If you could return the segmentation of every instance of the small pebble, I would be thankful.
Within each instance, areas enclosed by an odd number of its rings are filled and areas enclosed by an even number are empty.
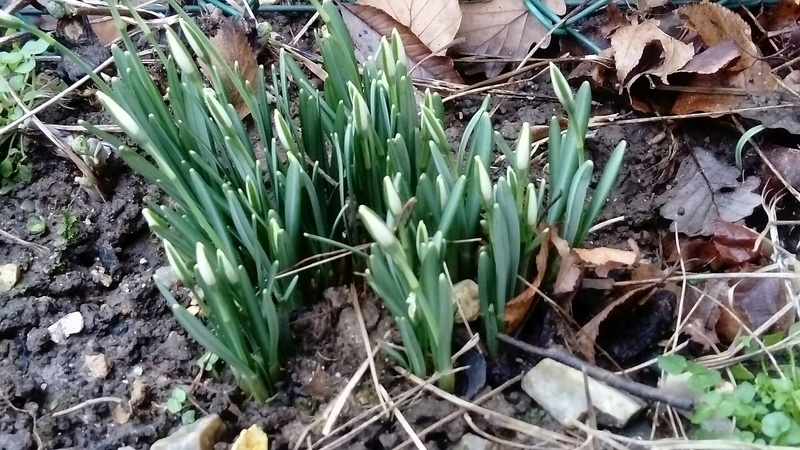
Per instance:
[[[28,199],[22,202],[19,207],[21,212],[33,212],[35,209],[35,204],[32,200]]]

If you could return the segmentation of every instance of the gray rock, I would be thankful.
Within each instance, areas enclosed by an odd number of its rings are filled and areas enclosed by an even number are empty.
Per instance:
[[[551,359],[544,359],[529,371],[522,380],[522,389],[564,426],[571,426],[576,421],[583,421],[588,415],[588,406],[583,373]],[[607,426],[621,428],[644,409],[644,404],[635,398],[589,377],[588,382],[588,389],[592,404],[596,413],[598,423]]]
[[[171,289],[173,289],[180,285],[180,279],[176,271],[170,266],[163,266],[156,269],[153,277],[155,281],[157,281]]]
[[[158,440],[151,446],[151,450],[212,450],[225,430],[225,426],[218,415],[214,414],[200,419],[193,423],[181,427],[168,437]]]
[[[469,433],[463,435],[461,439],[457,442],[453,448],[453,450],[494,450],[496,447],[494,443],[476,435]]]

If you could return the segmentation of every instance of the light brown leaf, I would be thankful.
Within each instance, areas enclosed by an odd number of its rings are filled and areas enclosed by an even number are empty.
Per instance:
[[[760,184],[758,177],[749,177],[742,182],[737,180],[739,171],[733,167],[722,164],[708,150],[698,149],[684,159],[677,173],[674,186],[656,199],[657,204],[663,204],[660,210],[661,215],[665,218],[673,221],[669,230],[685,233],[690,236],[702,235],[707,236],[714,232],[714,221],[718,219],[728,222],[735,222],[745,218],[752,214],[754,209],[761,204],[761,196],[753,192]]]
[[[753,65],[760,55],[758,48],[752,40],[750,26],[738,14],[723,6],[713,3],[701,3],[682,6],[678,11],[679,15],[685,17],[687,21],[686,25],[697,32],[707,46],[711,47],[725,40],[732,39],[740,47],[742,55],[738,63],[734,66],[732,70],[743,70]]]
[[[559,271],[553,286],[553,294],[557,295],[571,293],[576,291],[582,280],[583,276],[583,269],[581,259],[574,250],[569,247],[568,243],[554,232],[550,232],[550,239],[553,245],[559,253],[560,260],[559,265]]]
[[[506,333],[513,335],[519,329],[533,304],[536,295],[536,291],[540,286],[547,271],[547,267],[549,259],[550,239],[546,238],[540,248],[535,260],[537,272],[536,278],[531,282],[531,286],[527,287],[524,291],[506,303],[504,313],[504,320],[506,324]]]
[[[458,0],[358,0],[357,4],[375,7],[387,13],[398,22],[408,27],[419,39],[423,43],[434,52],[438,52],[450,45],[457,33],[461,23],[462,14]]]
[[[599,248],[585,249],[578,248],[574,250],[584,263],[599,266],[610,263],[614,263],[629,266],[634,264],[638,257],[637,253],[633,251],[622,250],[605,247],[597,247]]]
[[[618,28],[610,37],[616,65],[617,77],[622,88],[633,74],[648,73],[659,76],[664,83],[668,85],[667,76],[679,70],[694,57],[694,49],[692,45],[684,43],[671,37],[662,31],[654,21],[647,21],[640,23]],[[646,49],[660,47],[663,56],[660,63],[653,68],[646,69],[642,72],[634,72],[642,63],[650,58],[645,53]]]
[[[461,5],[462,13],[461,27],[456,38],[463,38],[464,42],[454,47],[458,52],[512,58],[522,58],[527,54],[531,47],[547,35],[547,30],[530,12],[522,0],[494,0],[487,2],[465,3]],[[483,63],[476,65],[477,70],[485,73],[487,77],[497,76],[508,63],[502,62],[495,63]],[[544,40],[543,47],[549,45],[550,36]]]
[[[233,20],[228,19],[223,22],[214,37],[210,39],[211,43],[220,55],[224,62],[237,69],[243,78],[255,86],[258,73],[257,55],[244,32],[237,26]],[[238,91],[226,74],[220,71],[230,102],[236,110],[240,118],[245,118],[251,113]],[[206,76],[210,78],[211,70],[200,60],[199,65]]]
[[[395,28],[401,37],[408,61],[409,70],[414,69],[411,73],[413,77],[418,78],[452,82],[460,84],[464,82],[455,70],[452,59],[445,56],[436,55],[406,26],[398,22],[387,13],[377,8],[356,4],[342,4],[341,13],[356,48],[357,59],[362,62],[378,51],[382,36],[390,36]]]

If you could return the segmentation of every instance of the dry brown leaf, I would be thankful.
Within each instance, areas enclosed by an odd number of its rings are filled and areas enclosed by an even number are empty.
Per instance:
[[[622,250],[604,247],[597,247],[599,248],[585,249],[578,248],[574,250],[584,263],[599,266],[610,263],[614,263],[629,266],[634,264],[638,258],[638,254],[634,251]]]
[[[458,52],[512,58],[522,58],[526,56],[531,47],[547,36],[543,43],[545,47],[549,45],[550,38],[547,34],[548,30],[532,15],[522,0],[494,0],[487,2],[465,3],[461,5],[462,20],[457,36],[465,41],[454,47]],[[483,72],[490,78],[498,75],[508,63],[499,62],[495,63],[481,63],[476,65],[477,72]],[[556,5],[564,4],[564,0],[557,0]]]
[[[703,74],[715,74],[728,67],[741,56],[741,49],[731,38],[718,43],[695,55],[679,72]]]
[[[761,204],[761,196],[753,191],[759,187],[761,181],[756,177],[749,177],[742,182],[738,181],[739,172],[736,168],[722,164],[707,150],[697,149],[684,159],[677,173],[674,186],[656,199],[657,204],[663,204],[660,211],[663,217],[673,221],[669,229],[692,236],[701,235],[711,235],[714,230],[714,221],[718,219],[728,222],[735,222],[750,216],[755,208]]]
[[[455,37],[461,24],[462,13],[458,0],[358,0],[357,4],[375,7],[387,13],[398,22],[408,27],[419,39],[423,43],[434,52],[438,52],[450,45]]]
[[[751,66],[744,70],[736,72],[730,70],[708,75],[697,75],[692,81],[691,86],[697,90],[704,87],[710,88],[709,93],[695,92],[689,92],[681,93],[675,101],[671,110],[671,114],[679,115],[700,112],[718,113],[723,115],[732,109],[767,105],[762,103],[772,104],[780,94],[781,87],[777,79],[771,72],[770,66],[765,61],[755,61]],[[770,128],[791,126],[791,124],[780,124],[786,121],[786,111],[776,111],[781,117],[775,119],[774,124],[764,124]],[[744,95],[715,93],[712,89],[728,88],[747,93]],[[756,120],[763,119],[767,112],[757,110],[753,115]]]
[[[713,3],[702,3],[682,6],[678,11],[679,15],[685,17],[687,21],[686,25],[697,32],[709,48],[720,42],[731,39],[741,48],[742,55],[739,61],[731,70],[743,70],[753,65],[760,55],[758,48],[752,40],[750,26],[738,14],[723,6]]]
[[[536,294],[536,290],[540,287],[547,270],[549,258],[550,241],[549,237],[544,239],[535,260],[536,262],[537,274],[531,285],[518,295],[506,303],[504,313],[504,318],[507,333],[513,335],[523,323],[525,318],[532,307]],[[547,231],[548,234],[553,231]]]
[[[214,37],[210,39],[211,43],[220,55],[223,61],[233,68],[238,66],[238,72],[255,87],[258,68],[257,55],[244,32],[237,26],[233,20],[229,19],[223,22]],[[238,91],[224,72],[219,73],[223,80],[230,102],[236,110],[240,118],[245,118],[251,113]],[[206,76],[210,78],[211,70],[200,60],[199,65]]]
[[[706,293],[701,294],[693,289],[687,289],[685,295],[681,296],[683,316],[680,321],[684,324],[681,331],[688,334],[690,340],[699,344],[705,349],[709,349],[720,341],[716,332],[716,326],[720,316],[720,308],[715,299],[723,298],[728,285],[723,281],[708,284]]]
[[[595,342],[600,331],[600,327],[608,316],[620,309],[629,309],[636,304],[642,304],[648,300],[655,290],[654,286],[641,286],[626,293],[609,304],[598,314],[582,327],[581,332],[578,337],[578,344],[579,350],[589,361],[594,361],[595,353]]]
[[[765,324],[786,305],[785,286],[783,280],[776,278],[747,278],[738,283],[731,285],[731,289],[725,289],[725,296],[716,298],[728,308],[722,309],[721,314],[715,328],[718,336],[726,342],[732,342],[742,330],[743,323],[749,330],[753,331]],[[770,332],[785,331],[791,323],[791,316],[787,313],[783,319],[778,321],[770,330]],[[727,287],[728,283],[722,282]]]
[[[759,16],[758,20],[762,27],[767,31],[777,31],[797,21],[800,17],[800,3],[796,0],[780,0],[778,4],[767,12]]]
[[[612,49],[613,47],[618,81],[619,79],[621,90],[631,76],[637,73],[649,73],[660,77],[663,83],[668,84],[667,76],[679,70],[693,58],[695,53],[692,45],[684,43],[671,37],[662,31],[654,21],[649,20],[644,22],[618,28],[610,37]],[[644,53],[646,49],[653,49],[661,47],[662,58],[659,64],[642,72],[633,72],[647,60],[652,59]]]
[[[406,26],[398,22],[387,13],[374,7],[356,4],[342,4],[341,13],[356,48],[356,57],[363,62],[368,57],[373,55],[378,51],[382,36],[390,36],[395,28],[401,37],[408,61],[409,69],[413,77],[418,78],[452,82],[460,84],[464,82],[455,70],[452,59],[445,56],[436,55]]]
[[[553,294],[557,295],[575,292],[581,283],[583,276],[583,269],[581,259],[574,250],[570,248],[568,244],[565,240],[558,236],[556,232],[550,232],[550,240],[558,252],[560,257],[559,266],[559,270],[553,288]]]

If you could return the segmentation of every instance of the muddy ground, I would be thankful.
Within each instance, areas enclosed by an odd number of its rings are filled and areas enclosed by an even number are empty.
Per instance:
[[[94,201],[72,181],[79,173],[70,162],[55,155],[46,145],[32,143],[28,155],[34,179],[0,200],[0,229],[47,248],[50,254],[42,257],[28,248],[0,240],[0,263],[16,263],[22,267],[22,278],[14,290],[0,296],[0,450],[36,449],[39,438],[45,448],[114,450],[126,446],[142,450],[180,425],[180,416],[169,413],[164,406],[174,387],[183,386],[192,392],[187,407],[198,414],[219,413],[229,428],[225,440],[229,443],[240,429],[256,422],[268,432],[275,448],[289,448],[326,404],[337,394],[362,362],[365,354],[355,311],[350,305],[347,288],[330,289],[296,318],[297,354],[288,362],[279,393],[264,406],[241,397],[228,374],[198,376],[196,361],[204,352],[180,329],[151,281],[154,271],[166,263],[157,241],[149,233],[140,213],[145,201],[159,199],[159,193],[120,164],[103,174],[110,196],[106,203]],[[689,122],[669,131],[662,122],[600,127],[587,147],[600,168],[618,141],[626,138],[630,147],[617,186],[601,219],[624,215],[626,219],[591,237],[585,246],[607,245],[625,249],[630,238],[652,255],[657,256],[659,234],[666,229],[652,200],[664,190],[686,146],[675,147],[670,139],[655,139],[665,131],[694,145],[706,146],[731,162],[736,135],[713,122]],[[515,139],[522,121],[544,125],[558,105],[551,100],[504,99],[492,121],[507,139]],[[390,422],[379,422],[361,431],[358,441],[343,448],[391,448],[407,438],[402,429]],[[519,418],[540,423],[545,419],[515,387],[491,401],[488,407]],[[418,430],[454,411],[454,406],[437,399],[421,398],[404,416]],[[129,398],[135,381],[144,385],[147,396],[128,414],[115,413],[116,402],[100,401],[55,418],[52,413],[101,397]],[[361,302],[365,321],[373,337],[381,337],[393,327],[377,299],[362,295]],[[85,322],[83,330],[59,345],[51,341],[47,327],[71,312],[80,312]],[[469,97],[448,105],[450,135],[455,137],[480,105],[481,97]],[[429,448],[450,448],[469,428],[460,418],[424,439]],[[375,403],[371,383],[364,382],[345,409],[340,423]],[[105,354],[113,366],[105,379],[93,378],[85,364],[86,355]],[[296,31],[306,22],[307,14],[277,18],[276,25]],[[48,228],[41,236],[30,233],[25,226],[31,216],[43,217]],[[390,391],[399,392],[408,387],[387,369],[381,379]],[[547,96],[551,92],[544,81],[519,87],[523,92]],[[596,111],[603,114],[627,111],[607,99],[596,99],[604,105]],[[75,123],[72,110],[55,113],[60,123]],[[77,110],[91,108],[83,101],[69,105]],[[63,229],[72,216],[75,224]]]

